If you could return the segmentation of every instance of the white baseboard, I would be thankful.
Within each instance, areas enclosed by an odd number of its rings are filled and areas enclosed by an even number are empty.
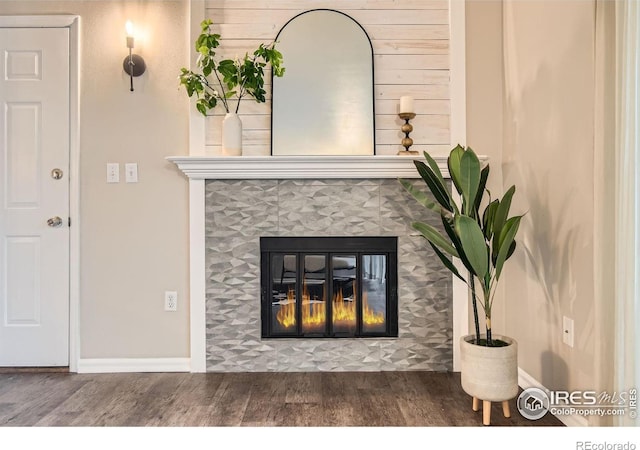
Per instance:
[[[190,358],[122,358],[114,359],[101,358],[97,359],[80,359],[78,363],[78,373],[115,373],[138,372],[190,372]]]
[[[518,385],[524,389],[532,387],[538,388],[547,392],[550,390],[544,386],[537,380],[521,368],[518,368]],[[585,417],[577,415],[559,416],[555,415],[561,422],[567,426],[576,427],[588,427],[588,421]]]

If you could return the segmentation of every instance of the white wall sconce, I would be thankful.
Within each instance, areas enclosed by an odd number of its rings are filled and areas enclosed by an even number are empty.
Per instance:
[[[134,92],[133,81],[133,77],[141,76],[146,71],[146,65],[143,58],[139,55],[131,53],[134,46],[134,31],[132,21],[127,21],[126,26],[126,44],[130,54],[123,60],[123,69],[130,77],[130,91]]]

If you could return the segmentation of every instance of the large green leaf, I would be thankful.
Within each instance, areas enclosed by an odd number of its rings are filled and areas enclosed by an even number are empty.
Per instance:
[[[512,198],[515,192],[515,186],[511,186],[504,195],[495,213],[493,224],[493,248],[494,258],[497,258],[497,253],[499,245],[498,239],[499,239],[502,229],[507,219],[511,204]]]
[[[436,161],[425,151],[424,150],[423,154],[429,165],[432,170],[437,177],[441,184],[445,189],[449,195],[449,197],[451,197],[449,189],[447,189],[447,183],[446,183],[438,165]]]
[[[522,216],[514,216],[516,217],[509,218],[504,225],[501,231],[499,239],[499,246],[495,266],[495,277],[496,281],[499,279],[503,266],[511,249],[512,244],[514,241],[516,233],[517,233]]]
[[[485,191],[487,181],[490,169],[489,164],[487,164],[481,171],[479,187],[476,196],[474,204],[474,209],[477,215],[479,211],[480,207]]]
[[[456,233],[460,240],[465,254],[476,276],[482,280],[488,272],[489,268],[488,248],[485,241],[483,232],[477,222],[468,216],[460,215],[455,217],[454,225]]]
[[[441,218],[445,231],[452,242],[455,248],[459,250],[461,249],[461,245],[459,245],[459,239],[455,232],[453,220],[453,216],[449,216],[441,215]]]
[[[466,281],[460,274],[458,270],[452,261],[437,248],[433,243],[429,242],[430,245],[436,254],[447,268],[457,277],[461,280],[466,283]]]
[[[457,251],[460,259],[467,270],[473,272],[473,269],[468,259],[464,253],[461,242],[459,238],[456,234],[454,227],[454,222],[453,217],[448,217],[444,215],[441,215],[443,226],[454,247]]]
[[[493,235],[493,227],[495,215],[500,202],[497,199],[492,202],[488,204],[484,211],[482,219],[484,235],[487,240],[491,240]]]
[[[453,211],[450,198],[445,185],[442,184],[438,178],[428,166],[420,161],[414,160],[414,163],[419,173],[431,191],[434,197],[443,207],[449,211]]]
[[[400,182],[405,189],[421,204],[428,209],[439,213],[442,211],[442,207],[438,204],[429,196],[423,191],[414,186],[409,180],[399,179]]]
[[[450,176],[459,194],[462,194],[460,176],[460,161],[462,156],[465,152],[464,148],[459,145],[453,148],[447,160]]]
[[[452,256],[459,257],[458,253],[452,245],[445,237],[441,235],[439,231],[432,226],[428,224],[419,222],[412,223],[412,227],[421,233],[427,240],[440,248]]]
[[[480,183],[480,163],[473,150],[469,149],[462,155],[460,162],[460,181],[464,205],[464,211],[467,216],[473,217],[476,197]]]
[[[219,62],[218,67],[219,72],[226,78],[237,76],[238,70],[236,66],[234,61],[227,59],[228,60],[223,60]]]

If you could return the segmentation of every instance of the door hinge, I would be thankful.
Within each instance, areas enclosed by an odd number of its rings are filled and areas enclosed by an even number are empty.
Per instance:
[[[69,216],[68,221],[68,226],[71,227],[71,219]]]

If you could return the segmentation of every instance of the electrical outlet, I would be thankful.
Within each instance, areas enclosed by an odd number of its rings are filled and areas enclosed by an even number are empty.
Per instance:
[[[562,329],[563,336],[563,343],[573,348],[574,344],[574,323],[573,319],[563,316],[563,331]]]
[[[175,291],[165,291],[165,311],[177,311],[177,309],[178,293]]]

